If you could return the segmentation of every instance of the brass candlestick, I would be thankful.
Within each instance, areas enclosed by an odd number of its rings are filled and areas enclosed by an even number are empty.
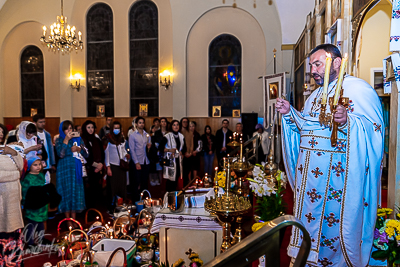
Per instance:
[[[206,198],[204,206],[206,210],[217,215],[219,220],[223,225],[223,242],[221,246],[221,252],[225,251],[232,246],[231,242],[230,233],[231,223],[236,217],[245,213],[251,208],[251,204],[249,200],[239,196],[229,191],[230,187],[230,178],[231,166],[230,159],[226,158],[224,162],[226,175],[225,189],[225,193],[219,197],[216,194],[215,198]]]
[[[336,146],[338,137],[338,128],[339,124],[336,122],[334,122],[334,114],[336,113],[337,105],[334,105],[334,97],[330,97],[329,99],[329,103],[332,108],[331,109],[332,114],[331,117],[331,123],[332,131],[330,141],[331,139],[331,146],[334,147]],[[343,97],[343,89],[341,89],[340,96],[338,103],[343,106],[347,109],[349,105],[349,98],[347,97]]]

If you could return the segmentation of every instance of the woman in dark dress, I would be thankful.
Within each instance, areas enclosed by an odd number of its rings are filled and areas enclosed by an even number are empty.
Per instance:
[[[204,158],[204,172],[212,176],[214,158],[215,154],[215,137],[211,132],[211,128],[208,124],[205,127],[204,133],[201,137],[202,142],[203,146]]]
[[[96,123],[90,120],[86,120],[82,126],[82,140],[84,141],[85,145],[89,152],[89,156],[86,160],[87,179],[85,181],[85,192],[86,202],[87,208],[94,208],[96,201],[102,199],[102,185],[103,169],[105,157],[102,141],[100,139],[95,133],[96,129]]]

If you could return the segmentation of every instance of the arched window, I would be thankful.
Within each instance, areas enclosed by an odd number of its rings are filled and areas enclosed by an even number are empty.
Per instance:
[[[35,114],[36,113],[45,114],[44,91],[44,72],[43,55],[41,51],[38,47],[32,45],[25,48],[21,55],[21,84],[22,116],[27,117]]]
[[[131,108],[131,116],[142,115],[146,115],[146,113],[139,112],[139,106],[147,104],[148,116],[159,116],[159,94],[158,71],[158,11],[157,7],[152,1],[146,0],[139,0],[131,8],[129,15],[130,49],[130,86]]]
[[[227,34],[223,34],[216,37],[211,43],[209,47],[209,116],[232,116],[233,110],[241,109],[241,45],[239,40],[234,36]]]
[[[114,117],[114,67],[113,44],[113,14],[111,8],[107,5],[103,3],[99,3],[90,8],[87,14],[87,88],[87,96],[88,116],[92,117],[96,116],[96,111],[104,105],[105,111],[105,116],[110,117]]]

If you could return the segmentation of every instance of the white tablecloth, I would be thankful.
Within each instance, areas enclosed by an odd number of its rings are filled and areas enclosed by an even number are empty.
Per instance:
[[[155,219],[151,229],[151,233],[159,232],[161,227],[174,228],[185,229],[208,230],[214,231],[215,230],[221,230],[222,228],[216,216],[212,216],[206,211],[202,208],[184,208],[183,212],[177,213],[172,213],[167,209],[163,209],[158,212]]]

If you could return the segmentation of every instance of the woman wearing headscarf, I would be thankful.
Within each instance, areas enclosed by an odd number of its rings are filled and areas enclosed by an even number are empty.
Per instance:
[[[24,152],[27,158],[32,157],[37,155],[38,151],[40,151],[42,147],[42,144],[38,144],[38,139],[36,135],[37,133],[37,129],[35,125],[31,122],[27,121],[22,121],[19,127],[18,134],[19,142],[21,142],[22,143],[24,148]]]
[[[109,196],[109,206],[113,200],[114,201],[116,196],[117,196],[126,200],[127,192],[127,170],[123,169],[120,162],[122,160],[129,162],[130,157],[125,148],[125,139],[122,133],[122,129],[121,125],[118,121],[114,121],[112,124],[110,133],[106,137],[108,142],[105,151],[105,163],[107,170],[107,183],[110,189]]]
[[[178,190],[177,189],[178,180],[182,178],[182,155],[186,153],[186,147],[184,137],[179,131],[180,129],[180,125],[178,120],[173,120],[171,123],[171,132],[167,133],[163,138],[160,144],[160,148],[164,153],[164,157],[170,159],[171,163],[170,165],[173,166],[173,170],[165,175],[167,173],[163,173],[163,178],[167,179],[166,186],[166,190],[169,192]]]
[[[102,188],[101,184],[102,180],[102,172],[104,164],[105,156],[102,143],[99,137],[95,135],[96,127],[96,123],[90,120],[88,120],[83,123],[82,128],[82,139],[89,153],[88,157],[86,161],[87,178],[85,182],[85,194],[86,206],[89,208],[93,208],[96,202],[96,196],[100,195],[101,197]]]
[[[76,218],[76,212],[80,212],[85,209],[85,203],[83,179],[83,174],[82,155],[87,158],[88,156],[88,152],[80,136],[72,132],[72,122],[68,120],[61,122],[59,129],[59,137],[56,141],[56,151],[59,158],[57,169],[57,192],[63,197],[59,206],[59,211],[65,213],[66,218]]]

